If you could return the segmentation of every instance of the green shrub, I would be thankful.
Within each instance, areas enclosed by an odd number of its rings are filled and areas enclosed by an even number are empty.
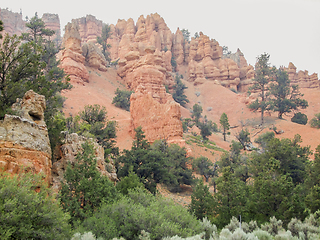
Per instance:
[[[303,114],[300,112],[296,113],[295,113],[293,117],[292,116],[291,121],[299,124],[306,125],[308,121],[307,115]]]
[[[52,193],[43,182],[40,175],[25,174],[10,176],[5,173],[0,173],[0,239],[68,239],[70,236],[70,227],[68,223],[69,216],[63,212],[58,201],[54,197]]]
[[[320,127],[320,113],[316,114],[315,113],[315,117],[311,119],[310,123],[311,127],[319,129]]]
[[[184,237],[195,235],[203,231],[203,228],[200,223],[196,220],[194,216],[190,215],[184,207],[176,204],[170,200],[155,196],[142,189],[137,189],[133,190],[129,190],[128,195],[111,205],[105,205],[90,218],[84,221],[83,226],[85,231],[90,231],[98,237],[102,237],[106,239],[111,239],[117,235],[125,238],[126,239],[139,239],[142,229],[151,234],[150,235],[150,239],[160,239],[164,237],[178,235]]]
[[[115,92],[116,96],[113,99],[112,104],[113,104],[117,107],[124,109],[127,111],[130,111],[130,97],[133,92],[134,91],[120,90],[118,87],[117,90]]]

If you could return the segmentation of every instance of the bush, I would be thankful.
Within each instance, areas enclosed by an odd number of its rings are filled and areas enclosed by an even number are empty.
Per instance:
[[[70,237],[70,228],[68,224],[69,216],[63,212],[58,202],[43,182],[40,175],[27,174],[10,176],[5,173],[0,173],[0,239],[66,239]]]
[[[303,114],[300,112],[296,113],[295,113],[293,117],[292,116],[291,121],[299,124],[306,125],[308,121],[307,115]]]
[[[311,119],[310,123],[311,127],[319,129],[320,127],[320,113],[316,114],[315,113],[315,117]]]
[[[124,109],[127,111],[130,111],[130,97],[133,92],[134,91],[120,90],[118,87],[117,90],[115,92],[116,96],[113,99],[112,104],[113,104],[117,107]]]
[[[83,226],[85,231],[90,231],[98,237],[102,237],[106,239],[111,239],[117,235],[125,238],[126,239],[139,239],[142,229],[151,234],[150,235],[150,239],[160,239],[164,237],[178,235],[184,237],[195,235],[203,231],[203,227],[201,226],[200,222],[196,220],[194,216],[190,215],[184,207],[176,204],[170,200],[155,196],[142,189],[137,189],[135,190],[129,190],[128,195],[111,205],[105,205],[90,218],[84,221]],[[107,228],[112,230],[107,231]]]

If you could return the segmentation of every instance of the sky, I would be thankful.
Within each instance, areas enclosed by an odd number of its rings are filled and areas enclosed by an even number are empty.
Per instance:
[[[219,42],[220,46],[227,46],[233,53],[239,48],[243,53],[249,64],[254,65],[257,57],[263,53],[270,53],[270,63],[276,67],[287,66],[292,61],[298,70],[308,70],[310,74],[316,72],[320,77],[320,0],[199,0],[195,1],[179,0],[160,0],[156,1],[150,0],[103,0],[76,1],[72,0],[9,0],[0,0],[0,8],[7,8],[14,12],[22,12],[24,19],[27,15],[30,19],[37,11],[39,18],[44,13],[54,13],[59,15],[62,28],[73,19],[83,17],[90,14],[107,24],[116,24],[119,19],[127,19],[131,18],[136,22],[141,14],[146,16],[152,13],[158,13],[165,21],[171,31],[175,33],[178,27],[182,29],[188,29],[192,36],[200,31]]]

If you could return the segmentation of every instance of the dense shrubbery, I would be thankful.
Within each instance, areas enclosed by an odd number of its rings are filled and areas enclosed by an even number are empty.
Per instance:
[[[130,97],[133,92],[134,91],[120,90],[118,87],[117,90],[115,92],[116,95],[113,99],[112,104],[113,104],[117,107],[124,109],[128,111],[130,111]]]
[[[303,114],[300,112],[296,113],[295,113],[293,117],[292,116],[291,121],[299,124],[306,125],[308,121],[307,115]]]
[[[45,184],[42,180],[40,175],[24,174],[12,176],[5,173],[0,173],[0,239],[67,239],[70,235],[70,226],[68,225],[69,215],[64,213],[63,212],[58,201],[54,197],[52,192]]]

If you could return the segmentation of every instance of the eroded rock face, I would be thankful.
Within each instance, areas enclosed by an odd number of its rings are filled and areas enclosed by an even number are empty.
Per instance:
[[[104,157],[104,149],[97,143],[92,139],[88,139],[75,133],[69,134],[65,132],[64,144],[60,148],[60,155],[61,153],[60,159],[53,164],[52,169],[53,188],[56,190],[59,190],[61,185],[60,182],[64,179],[63,177],[66,169],[69,163],[72,165],[77,161],[76,158],[77,154],[83,151],[82,145],[87,141],[94,146],[94,153],[97,160],[97,167],[101,174],[108,176],[109,179],[114,182],[118,180],[115,167],[112,158],[109,163],[106,163]]]
[[[84,57],[85,55],[85,61],[88,66],[98,69],[101,71],[107,71],[107,64],[108,64],[105,58],[100,49],[94,42],[90,41],[91,42],[85,43],[82,46],[82,53]]]
[[[282,68],[287,71],[289,79],[290,79],[291,83],[292,84],[299,85],[300,88],[319,88],[320,86],[320,82],[318,78],[318,74],[316,73],[314,73],[310,75],[309,74],[307,70],[303,71],[301,71],[301,70],[297,72],[297,68],[295,66],[291,61],[288,66],[288,68]]]
[[[23,20],[22,19],[22,14],[20,13],[16,13],[12,12],[7,9],[1,9],[0,7],[0,18],[3,22],[4,32],[3,30],[2,35],[6,35],[4,34],[7,33],[11,36],[15,34],[19,36],[22,33],[26,32],[27,29],[25,25],[27,23]]]
[[[89,81],[89,74],[84,64],[85,62],[85,58],[82,54],[81,41],[78,25],[74,22],[68,23],[65,27],[65,34],[63,39],[63,43],[64,49],[61,54],[61,66],[64,70],[70,77],[71,83],[77,83],[82,84]]]
[[[55,34],[49,38],[54,41],[57,45],[61,44],[62,39],[61,38],[60,21],[58,14],[44,13],[42,17],[42,19],[45,24],[46,28],[50,29],[54,31],[55,31]]]
[[[18,112],[20,116],[6,115],[4,119],[0,123],[0,165],[7,171],[11,173],[17,173],[23,171],[30,171],[34,173],[43,173],[49,184],[51,180],[51,151],[47,128],[44,120],[45,100],[44,96],[38,94],[30,90],[24,96],[22,100],[18,99],[17,103],[13,104],[13,109]]]
[[[84,43],[91,41],[96,42],[96,40],[97,36],[101,36],[102,30],[102,21],[95,18],[97,17],[90,15],[86,15],[86,17],[78,18],[80,19],[76,19],[72,20],[79,26],[79,32],[81,40]]]

